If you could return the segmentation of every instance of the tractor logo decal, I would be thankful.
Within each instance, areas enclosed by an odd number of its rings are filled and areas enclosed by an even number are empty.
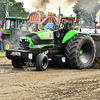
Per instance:
[[[14,56],[21,56],[21,52],[13,52],[12,50],[11,55]]]
[[[51,48],[50,53],[59,52],[61,51],[59,50],[52,50]]]
[[[50,53],[52,53],[52,49],[51,48]]]
[[[49,37],[52,38],[53,38],[52,32],[51,34],[49,31]]]
[[[44,33],[43,35],[44,39],[53,39],[53,35],[50,31],[49,33]]]

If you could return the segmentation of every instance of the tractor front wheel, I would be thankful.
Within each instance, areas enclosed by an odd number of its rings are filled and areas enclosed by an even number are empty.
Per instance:
[[[12,59],[12,64],[14,68],[23,68],[21,67],[26,64],[25,63],[22,59]]]
[[[38,54],[36,58],[35,65],[38,71],[43,71],[47,69],[48,65],[48,59],[47,55],[40,53],[42,54]]]
[[[86,68],[90,68],[90,67],[93,63],[95,59],[96,55],[96,47],[94,41],[89,35],[85,35],[80,33],[81,34],[77,34],[70,39],[67,43],[65,48],[65,52],[67,63],[69,66],[69,67],[73,68],[77,68],[81,69]]]

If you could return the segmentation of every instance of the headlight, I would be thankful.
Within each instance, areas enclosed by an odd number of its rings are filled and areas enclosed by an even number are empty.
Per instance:
[[[29,53],[28,56],[29,59],[32,59],[33,57],[32,53]]]
[[[28,38],[26,41],[29,42]]]
[[[29,40],[27,39],[25,39],[25,42],[29,42]]]

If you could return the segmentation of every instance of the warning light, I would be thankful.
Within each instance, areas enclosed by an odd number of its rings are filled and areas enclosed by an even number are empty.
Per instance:
[[[29,16],[27,19],[29,20]]]
[[[95,19],[93,19],[94,21],[95,23]]]
[[[63,14],[61,14],[61,18],[63,18]]]
[[[70,16],[72,17],[72,13]]]

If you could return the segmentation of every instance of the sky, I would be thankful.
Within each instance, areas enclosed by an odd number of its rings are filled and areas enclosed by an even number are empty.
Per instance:
[[[34,11],[41,10],[45,12],[47,15],[48,12],[52,12],[58,15],[59,13],[59,5],[61,8],[61,13],[66,16],[70,16],[72,14],[74,17],[75,15],[72,8],[74,5],[76,0],[16,0],[16,2],[23,2],[24,4],[24,6],[25,10],[30,12],[30,13]]]

